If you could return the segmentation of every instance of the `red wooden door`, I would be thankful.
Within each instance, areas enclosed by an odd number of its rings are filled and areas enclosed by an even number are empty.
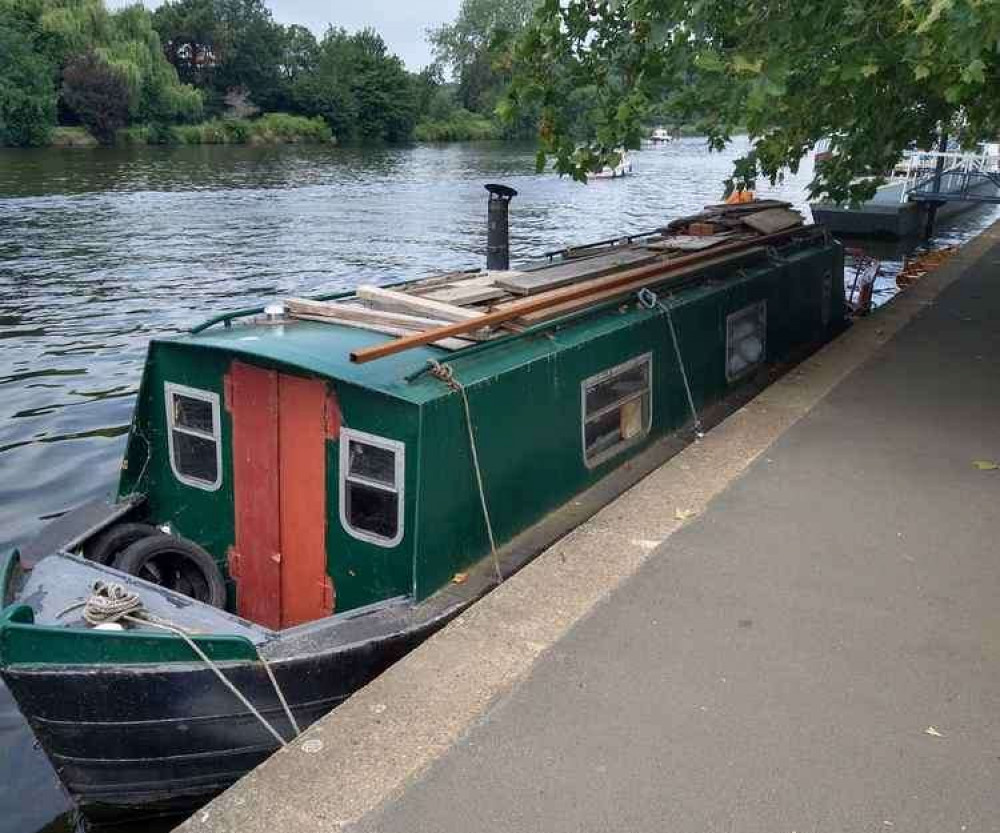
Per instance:
[[[326,571],[326,443],[327,401],[325,382],[293,376],[233,361],[227,383],[227,405],[232,416],[235,540],[230,556],[230,572],[237,584],[237,609],[241,616],[271,628],[286,627],[329,615],[333,609],[333,589]]]
[[[283,628],[329,615],[333,608],[332,585],[327,575],[326,530],[326,384],[320,380],[281,375],[279,382],[279,416],[281,549],[282,559],[281,618]]]

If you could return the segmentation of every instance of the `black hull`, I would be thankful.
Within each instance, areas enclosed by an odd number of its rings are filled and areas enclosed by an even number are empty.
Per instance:
[[[47,668],[43,670],[6,669],[3,677],[65,786],[89,819],[105,821],[138,812],[189,813],[236,781],[276,751],[278,743],[204,665],[158,666]],[[444,622],[432,622],[427,627],[371,644],[362,644],[328,653],[275,663],[271,666],[302,730],[324,715],[418,644]],[[224,673],[284,737],[291,739],[293,730],[261,665],[225,664]]]

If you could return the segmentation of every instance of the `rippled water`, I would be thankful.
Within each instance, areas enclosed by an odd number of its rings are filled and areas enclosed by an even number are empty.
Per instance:
[[[708,154],[701,140],[687,139],[635,154],[636,176],[586,185],[535,174],[533,146],[495,143],[358,150],[320,147],[80,149],[0,152],[0,547],[25,539],[47,519],[112,488],[149,337],[178,332],[220,311],[291,294],[302,295],[373,281],[398,280],[445,268],[481,265],[485,248],[485,182],[502,181],[520,191],[511,208],[513,260],[572,243],[649,229],[718,200],[734,153]],[[65,801],[4,690],[0,690],[0,831],[34,831],[65,809]],[[809,163],[778,187],[761,189],[760,196],[777,196],[805,208],[805,185],[812,173]],[[968,213],[940,238],[958,242],[988,224],[998,213],[993,209]],[[894,251],[876,293],[891,294],[901,252]]]

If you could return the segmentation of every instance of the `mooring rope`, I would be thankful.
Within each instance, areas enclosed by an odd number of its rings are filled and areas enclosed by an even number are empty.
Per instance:
[[[209,658],[185,630],[172,623],[155,616],[145,609],[138,593],[132,592],[120,583],[99,580],[94,583],[92,595],[84,601],[71,605],[60,612],[58,618],[75,609],[83,607],[83,618],[90,625],[96,627],[100,625],[125,621],[140,625],[146,625],[168,631],[182,638],[194,652],[283,747],[289,744],[264,716],[223,673],[216,663]],[[269,663],[254,645],[258,660],[262,664],[297,738],[301,731]]]
[[[643,288],[638,293],[638,300],[643,307],[651,310],[658,306],[665,315],[676,358],[681,374],[684,388],[691,413],[696,436],[700,438],[704,436],[704,430],[694,402],[690,385],[674,324],[670,307],[658,298],[657,294],[648,288]]]
[[[431,359],[427,361],[430,367],[429,373],[444,383],[451,389],[459,393],[462,399],[474,470],[477,482],[478,492],[491,550],[492,560],[498,583],[502,583],[503,579],[490,514],[488,508],[477,448],[470,407],[465,387],[455,378],[453,367]]]

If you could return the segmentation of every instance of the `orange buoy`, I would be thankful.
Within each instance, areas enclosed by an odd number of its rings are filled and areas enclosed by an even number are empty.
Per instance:
[[[748,203],[755,201],[755,195],[753,191],[749,190],[736,190],[729,195],[725,200],[725,204],[731,205]]]

